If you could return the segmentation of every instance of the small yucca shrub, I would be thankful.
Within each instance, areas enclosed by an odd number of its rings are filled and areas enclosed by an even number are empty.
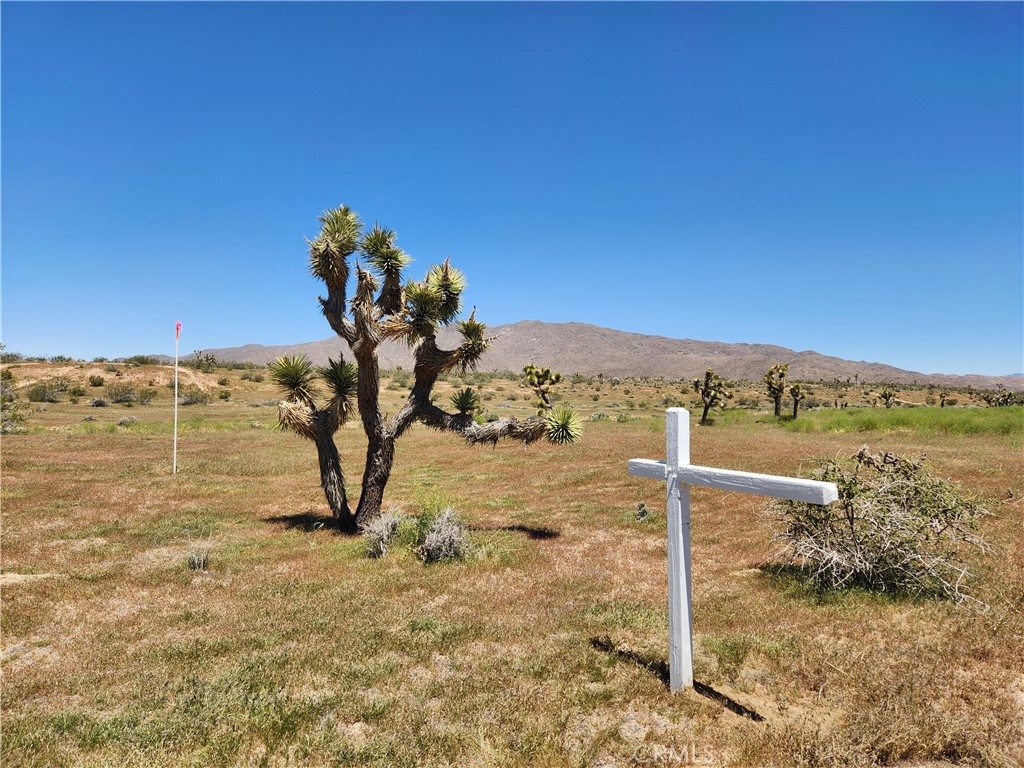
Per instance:
[[[458,391],[450,397],[450,401],[453,407],[461,414],[467,414],[472,415],[478,412],[481,407],[481,402],[478,393],[469,387],[467,387]]]
[[[552,410],[545,418],[548,440],[558,444],[567,444],[577,442],[581,433],[581,421],[579,417],[570,407],[562,405]]]

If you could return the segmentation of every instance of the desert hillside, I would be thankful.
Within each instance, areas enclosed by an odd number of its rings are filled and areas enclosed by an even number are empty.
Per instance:
[[[757,380],[775,363],[789,363],[791,379],[812,381],[840,379],[854,382],[927,383],[955,387],[1024,389],[1024,377],[938,374],[910,371],[879,363],[851,361],[810,351],[798,352],[784,347],[765,344],[744,344],[668,338],[625,332],[582,323],[550,323],[528,320],[492,328],[495,339],[481,366],[481,370],[519,370],[529,361],[570,374],[687,378],[701,375],[709,366],[725,378]],[[341,351],[351,360],[351,353],[340,339],[334,336],[323,340],[292,345],[268,346],[253,344],[238,347],[208,350],[224,361],[266,363],[282,355],[304,354],[320,365]],[[411,351],[404,345],[388,341],[381,347],[381,364],[383,368],[412,367]],[[456,346],[458,336],[452,329],[439,333],[439,346]]]

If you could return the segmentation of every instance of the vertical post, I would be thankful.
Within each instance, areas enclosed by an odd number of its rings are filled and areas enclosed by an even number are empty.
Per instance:
[[[178,369],[179,347],[179,335],[180,323],[176,327],[175,352],[174,391],[174,404],[173,457],[172,474],[176,474],[177,460],[177,444],[178,422]]]
[[[666,442],[668,557],[669,638],[670,689],[674,692],[693,686],[692,604],[691,591],[690,513],[689,485],[678,481],[678,467],[690,464],[689,411],[683,408],[670,408],[666,415]]]

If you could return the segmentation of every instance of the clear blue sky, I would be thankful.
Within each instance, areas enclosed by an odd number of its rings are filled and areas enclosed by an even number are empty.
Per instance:
[[[183,322],[182,351],[255,343],[295,343],[331,335],[316,303],[318,285],[307,275],[304,236],[316,235],[318,213],[341,202],[397,231],[417,277],[448,254],[468,276],[467,299],[491,325],[526,319],[576,321],[670,337],[769,343],[929,372],[1005,374],[1024,371],[1024,12],[1021,3],[549,4],[4,3],[2,8],[2,337],[9,351],[87,357],[173,352],[173,322]]]

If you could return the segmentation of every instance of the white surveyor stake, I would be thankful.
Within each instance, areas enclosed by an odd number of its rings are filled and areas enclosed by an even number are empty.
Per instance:
[[[666,424],[667,439],[666,462],[638,459],[629,460],[628,465],[630,475],[665,481],[667,486],[669,641],[670,688],[674,692],[693,686],[693,660],[689,485],[695,485],[825,505],[839,498],[836,486],[832,483],[696,466],[689,464],[689,412],[683,408],[672,408],[667,411]]]

